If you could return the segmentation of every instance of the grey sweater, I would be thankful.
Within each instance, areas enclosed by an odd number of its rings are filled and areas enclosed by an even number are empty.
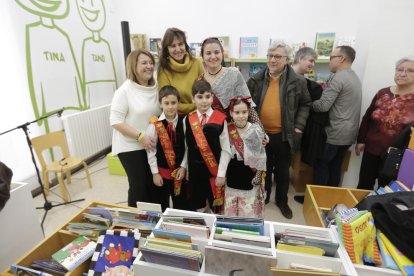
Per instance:
[[[361,108],[362,92],[361,81],[352,69],[346,69],[338,72],[331,78],[326,89],[324,90],[320,99],[313,102],[313,107],[314,111],[321,112],[329,111],[329,125],[325,128],[327,136],[327,143],[334,145],[350,145],[354,143],[357,136],[359,125]]]

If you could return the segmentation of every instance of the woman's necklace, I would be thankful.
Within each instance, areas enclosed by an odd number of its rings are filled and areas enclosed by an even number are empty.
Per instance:
[[[219,70],[215,73],[210,73],[207,69],[207,72],[210,76],[214,76],[218,75],[221,71],[223,67],[222,65]]]

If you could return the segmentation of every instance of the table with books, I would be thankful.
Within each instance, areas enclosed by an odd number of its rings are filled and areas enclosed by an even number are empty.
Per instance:
[[[98,202],[93,202],[12,265],[15,270],[33,269],[44,273],[40,275],[78,275],[99,275],[104,272],[119,275],[169,275],[227,275],[232,271],[238,271],[236,275],[283,275],[282,273],[307,270],[310,274],[325,275],[357,275],[349,258],[332,229],[291,224],[268,221],[258,218],[228,217],[166,208],[163,214],[149,210],[138,210],[133,208]],[[8,269],[1,275],[12,275],[12,270]]]

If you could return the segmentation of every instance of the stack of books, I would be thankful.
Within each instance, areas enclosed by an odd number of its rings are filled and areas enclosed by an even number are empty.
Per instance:
[[[96,237],[99,235],[100,231],[108,229],[111,225],[111,220],[103,217],[99,214],[83,213],[82,215],[83,217],[82,222],[72,222],[67,225],[67,229],[70,231],[79,235],[82,235],[90,237]]]
[[[161,217],[161,213],[156,211],[142,211],[129,209],[117,208],[107,208],[111,214],[113,219],[112,226],[115,229],[138,229],[142,237],[146,237],[152,230],[158,222]]]
[[[217,220],[215,224],[215,229],[214,238],[212,242],[213,246],[239,250],[253,253],[266,254],[272,255],[271,250],[266,250],[271,248],[271,237],[266,235],[265,236],[264,222],[263,218],[239,217],[217,216]]]
[[[140,249],[145,262],[171,266],[175,267],[199,272],[201,268],[203,260],[202,254],[199,250],[197,244],[193,243],[190,235],[180,232],[171,231],[162,229],[153,229],[153,236],[147,237],[146,243]]]
[[[177,216],[163,215],[162,220],[161,229],[174,231],[178,232],[182,232],[188,234],[192,237],[197,237],[201,238],[208,239],[210,235],[210,230],[205,221],[203,217],[191,217]]]
[[[288,230],[282,233],[275,233],[276,249],[294,252],[303,253],[322,256],[335,257],[340,244],[333,242],[326,238],[312,236],[300,235],[294,232],[293,233]]]

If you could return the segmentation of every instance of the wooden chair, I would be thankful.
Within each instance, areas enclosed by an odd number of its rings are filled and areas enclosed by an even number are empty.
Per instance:
[[[71,173],[72,169],[76,168],[83,165],[87,178],[90,188],[92,188],[92,185],[88,169],[86,162],[82,159],[77,157],[69,156],[69,152],[66,144],[64,132],[62,131],[56,131],[36,137],[31,140],[32,144],[42,168],[42,173],[45,191],[46,194],[48,194],[49,188],[49,179],[48,175],[50,171],[56,173],[57,177],[61,190],[64,201],[68,203],[68,195],[67,190],[64,183],[63,177],[63,173],[66,173],[67,181],[69,185],[71,182]],[[55,147],[59,147],[61,150],[63,158],[61,160],[57,160],[47,164],[43,154],[44,151]]]

